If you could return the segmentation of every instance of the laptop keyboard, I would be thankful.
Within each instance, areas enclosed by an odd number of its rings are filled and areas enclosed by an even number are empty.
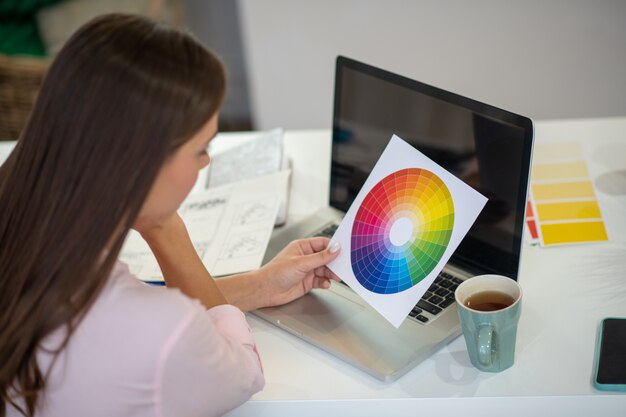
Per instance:
[[[319,236],[331,238],[334,234],[338,228],[339,225],[337,224],[332,223],[324,227],[321,231],[317,232],[314,236]]]
[[[455,298],[454,294],[457,286],[464,281],[447,272],[442,271],[437,277],[423,296],[418,302],[409,314],[409,317],[414,319],[422,323],[427,323],[447,308],[455,303]],[[338,228],[338,224],[329,224],[313,236],[332,237]],[[342,280],[342,284],[347,285]]]
[[[461,279],[452,275],[447,272],[442,271],[437,277],[429,289],[418,302],[414,308],[408,315],[424,323],[428,322],[429,318],[421,314],[425,311],[434,317],[455,303],[455,298],[454,293],[459,284],[463,282]]]

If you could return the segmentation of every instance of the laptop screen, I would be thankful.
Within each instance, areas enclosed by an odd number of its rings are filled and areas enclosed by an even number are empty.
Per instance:
[[[336,68],[330,203],[333,207],[347,211],[391,137],[396,134],[489,199],[480,215],[452,257],[449,262],[475,274],[495,273],[517,278],[523,229],[533,136],[532,122],[527,118],[343,57],[338,57]]]

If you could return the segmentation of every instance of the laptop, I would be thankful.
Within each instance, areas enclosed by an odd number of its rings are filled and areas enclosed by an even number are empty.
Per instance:
[[[317,235],[331,236],[350,206],[391,137],[396,134],[489,199],[483,210],[441,273],[397,330],[345,284],[333,282],[329,290],[314,290],[302,298],[281,306],[256,310],[254,314],[330,353],[383,381],[394,381],[462,333],[454,300],[454,290],[464,280],[480,274],[501,274],[517,281],[520,258],[533,140],[533,125],[531,119],[393,73],[340,55],[336,61],[329,205],[301,222],[286,226],[272,236],[263,262],[268,262],[293,239]]]

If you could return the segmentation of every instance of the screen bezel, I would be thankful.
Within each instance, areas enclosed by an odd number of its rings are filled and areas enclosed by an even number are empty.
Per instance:
[[[524,233],[524,226],[529,183],[534,133],[533,123],[531,119],[494,106],[399,75],[343,56],[338,56],[336,60],[332,138],[333,144],[333,159],[336,144],[339,143],[339,122],[342,97],[342,80],[343,70],[347,68],[397,85],[467,109],[475,113],[516,126],[524,131],[522,151],[522,172],[520,172],[518,189],[520,194],[516,211],[513,246],[510,252],[501,251],[497,254],[502,258],[500,263],[492,265],[485,265],[456,252],[451,257],[449,263],[474,274],[497,274],[504,275],[516,280],[518,275],[522,241]],[[333,186],[334,165],[331,160],[331,170],[330,187]]]

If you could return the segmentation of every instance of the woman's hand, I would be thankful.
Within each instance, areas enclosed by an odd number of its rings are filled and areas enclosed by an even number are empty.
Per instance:
[[[169,233],[172,230],[179,230],[184,227],[184,222],[177,212],[173,212],[169,216],[156,218],[144,216],[139,216],[135,221],[132,228],[141,234],[145,239],[149,239],[159,234]]]
[[[255,279],[262,280],[263,296],[266,301],[265,306],[274,306],[284,304],[296,299],[306,294],[313,288],[329,288],[330,280],[341,281],[338,277],[326,267],[326,264],[335,259],[339,254],[339,245],[335,244],[330,248],[326,248],[330,239],[323,237],[317,237],[293,241],[280,252],[273,260],[257,271]]]

